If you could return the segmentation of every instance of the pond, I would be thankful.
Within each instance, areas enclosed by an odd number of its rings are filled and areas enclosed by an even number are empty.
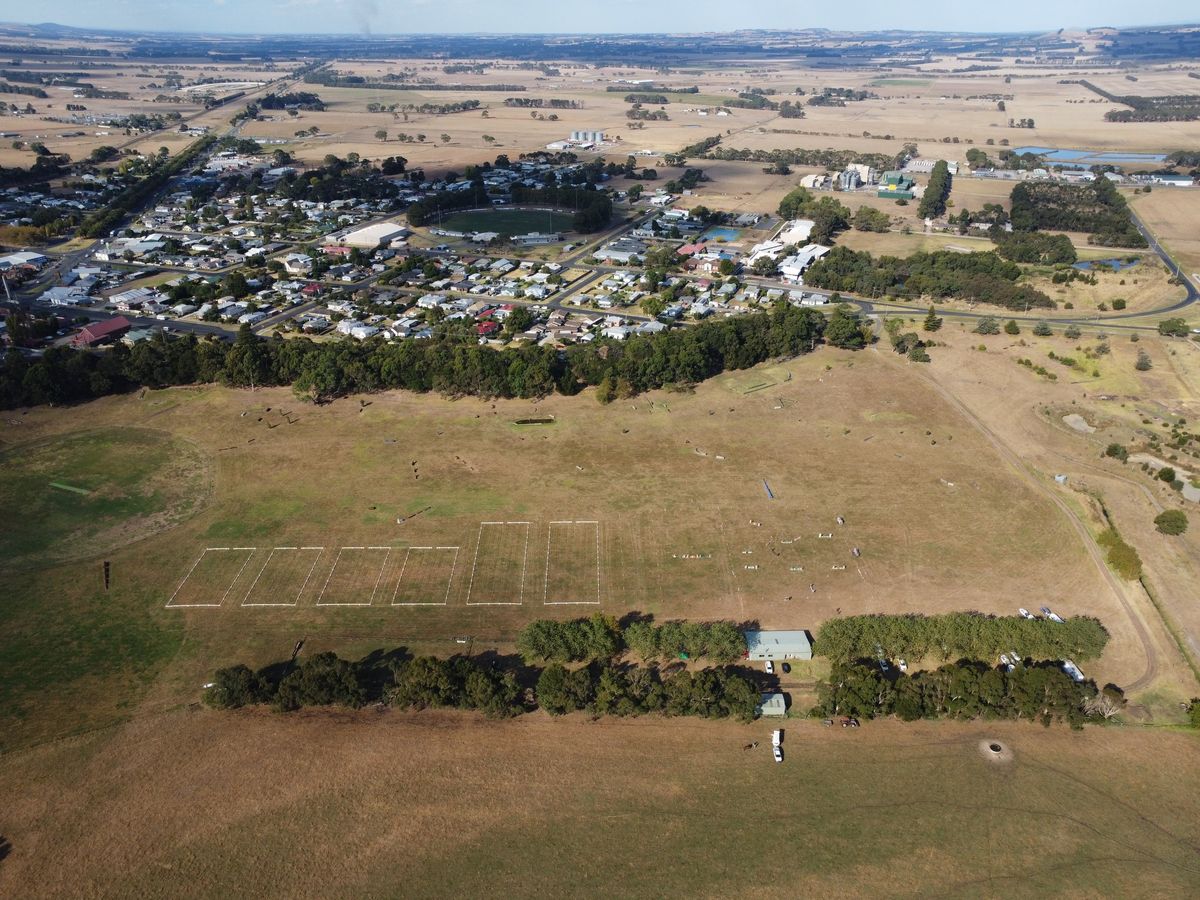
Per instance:
[[[1076,262],[1072,267],[1084,271],[1089,271],[1095,267],[1104,267],[1112,270],[1118,272],[1129,269],[1137,265],[1139,260],[1128,260],[1120,258],[1111,258],[1102,260],[1084,261]]]
[[[1069,163],[1088,166],[1102,164],[1133,163],[1160,163],[1166,159],[1166,154],[1101,151],[1095,151],[1079,149],[1060,149],[1035,146],[1015,147],[1013,152],[1019,155],[1031,153],[1043,156],[1050,162],[1061,163]]]

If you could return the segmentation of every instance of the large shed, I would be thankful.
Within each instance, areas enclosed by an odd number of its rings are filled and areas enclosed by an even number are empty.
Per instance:
[[[747,658],[751,660],[774,660],[793,659],[808,660],[812,658],[812,645],[806,630],[782,630],[780,631],[744,631],[747,648]]]
[[[404,237],[409,233],[408,229],[394,222],[384,222],[366,226],[348,233],[342,238],[342,243],[350,247],[373,249],[390,244],[394,240]]]

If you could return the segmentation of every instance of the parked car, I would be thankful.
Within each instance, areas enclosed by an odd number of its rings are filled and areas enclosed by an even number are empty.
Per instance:
[[[781,746],[782,740],[782,730],[776,730],[772,731],[772,746],[777,747]]]
[[[783,756],[781,747],[777,746],[773,746],[773,758],[776,763],[783,763]]]
[[[1036,617],[1026,609],[1022,607],[1018,610],[1021,617],[1028,619],[1035,619]]]
[[[774,663],[770,660],[765,660],[765,672],[768,674],[774,674]]]
[[[783,673],[787,674],[791,672],[791,667],[789,663],[784,662],[781,666]]]
[[[900,672],[907,672],[908,666],[906,660],[902,658],[897,660],[897,665]]]
[[[849,727],[851,728],[855,728],[859,727],[859,721],[853,717],[842,717],[841,724],[843,728]]]

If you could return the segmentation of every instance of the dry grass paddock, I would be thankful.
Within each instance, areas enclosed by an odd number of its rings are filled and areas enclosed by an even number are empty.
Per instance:
[[[1094,568],[1060,513],[1017,478],[974,429],[889,354],[873,350],[855,355],[835,351],[716,378],[689,394],[655,393],[601,408],[589,395],[538,402],[459,400],[396,393],[305,408],[285,390],[236,391],[210,386],[104,399],[87,407],[91,423],[143,424],[189,439],[213,455],[215,495],[208,508],[171,530],[111,554],[115,584],[108,594],[76,575],[83,563],[23,576],[9,620],[11,639],[31,654],[54,643],[55,627],[83,629],[100,613],[145,628],[156,654],[139,688],[119,666],[52,675],[76,683],[76,698],[110,698],[124,690],[156,694],[164,702],[188,699],[216,666],[276,659],[302,634],[316,647],[354,653],[365,641],[453,652],[453,638],[467,633],[485,644],[507,646],[522,623],[539,616],[576,616],[597,607],[614,615],[637,609],[660,617],[723,618],[810,629],[836,614],[973,609],[1006,614],[1041,597],[1065,614],[1097,614],[1114,629],[1113,650],[1094,670],[1119,682],[1141,674],[1136,653]],[[12,741],[57,730],[59,723],[38,711],[38,698],[65,688],[39,682],[24,692],[11,684],[5,708],[16,717]],[[13,442],[71,433],[79,411],[39,409],[2,435]],[[513,424],[534,412],[556,416],[551,426]],[[112,715],[111,705],[80,706],[84,720]]]
[[[69,896],[147,897],[247,895],[308,897],[390,895],[402,884],[407,896],[477,895],[510,883],[538,896],[743,895],[747,888],[838,896],[927,892],[932,882],[954,896],[985,896],[1006,885],[1049,894],[1190,896],[1197,876],[1200,746],[1193,735],[1136,729],[1088,729],[1081,733],[1016,723],[866,723],[860,730],[824,729],[816,721],[784,721],[784,765],[773,764],[767,745],[770,726],[654,718],[590,722],[580,715],[558,720],[539,714],[508,722],[488,722],[473,714],[309,711],[292,715],[178,710],[6,757],[0,781],[6,799],[2,835],[12,847],[0,866],[0,893],[31,898]],[[994,743],[1005,749],[993,759],[980,747]]]

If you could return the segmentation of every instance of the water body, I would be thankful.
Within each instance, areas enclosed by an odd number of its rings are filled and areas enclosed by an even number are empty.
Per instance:
[[[1114,271],[1119,272],[1132,268],[1138,264],[1138,260],[1129,261],[1119,258],[1111,258],[1111,259],[1088,261],[1082,261],[1072,264],[1074,268],[1085,271],[1088,271],[1097,266],[1105,266]]]
[[[1033,146],[1014,148],[1014,152],[1019,155],[1031,153],[1045,157],[1048,161],[1060,163],[1070,163],[1087,166],[1094,165],[1126,163],[1160,163],[1166,160],[1166,154],[1096,151],[1077,149],[1061,149]]]

